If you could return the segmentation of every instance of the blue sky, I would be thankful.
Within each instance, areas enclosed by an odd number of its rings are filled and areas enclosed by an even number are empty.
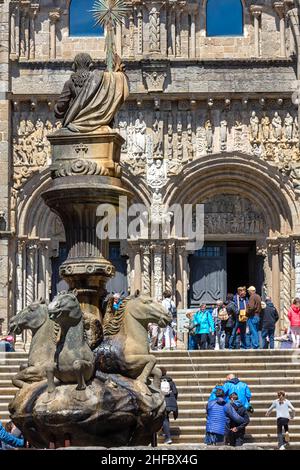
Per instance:
[[[93,7],[95,0],[72,0],[70,10],[70,36],[103,36],[103,29],[99,26],[95,27],[95,21],[93,16],[90,11]]]
[[[240,0],[208,0],[207,5],[207,36],[238,36],[243,35],[243,12],[242,5]]]

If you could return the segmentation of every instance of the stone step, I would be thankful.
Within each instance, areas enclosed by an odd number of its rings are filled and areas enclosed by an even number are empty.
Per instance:
[[[28,353],[26,352],[0,352],[0,361],[2,358],[9,359],[20,359],[18,358],[24,359],[28,358]]]
[[[197,357],[191,361],[188,357],[174,358],[169,357],[167,358],[157,357],[157,361],[158,365],[165,365],[178,363],[179,364],[197,364],[203,365],[216,364],[224,368],[226,364],[226,370],[230,367],[236,367],[236,365],[243,366],[243,364],[249,364],[260,363],[267,364],[269,359],[262,356],[247,356],[221,357],[216,355],[216,356]],[[300,363],[300,354],[297,353],[296,355],[284,356],[275,356],[270,358],[270,362],[275,363]]]
[[[300,371],[289,370],[291,371],[281,370],[283,371],[277,370],[279,371],[263,371],[261,374],[261,371],[253,371],[253,375],[247,371],[237,371],[236,374],[239,379],[250,383],[254,383],[257,379],[265,380],[271,377],[277,380],[281,380],[283,382],[292,378],[296,380],[300,380]],[[197,371],[195,372],[189,370],[185,372],[184,371],[176,372],[168,372],[168,375],[170,375],[176,383],[183,379],[191,380],[189,379],[196,379],[203,382],[209,381],[212,383],[216,382],[217,383],[226,381],[225,379],[221,380],[222,376],[222,371],[204,372],[206,371]]]
[[[195,407],[183,408],[181,403],[178,403],[179,407],[179,419],[197,419],[199,423],[199,419],[204,420],[206,419],[206,407],[202,405],[203,406]],[[250,414],[251,422],[255,419],[271,420],[271,424],[274,420],[275,412],[273,412],[269,418],[265,417],[265,414],[270,405],[268,402],[268,405],[263,407],[259,407],[252,403],[254,410],[255,410],[253,414]],[[296,416],[292,423],[296,424],[300,423],[300,406],[296,410]]]
[[[172,445],[167,446],[171,451],[186,450],[191,450],[195,451],[199,450],[203,450],[203,441],[199,443],[199,439],[193,443],[180,443],[180,438],[172,437],[173,441]],[[258,444],[249,441],[244,444],[243,449],[250,450],[257,450],[257,447],[261,448],[264,450],[278,450],[277,442],[273,441],[274,442],[261,442]],[[300,441],[298,442],[291,442],[289,446],[288,445],[288,450],[300,450]],[[163,438],[159,438],[158,445],[158,449],[166,446],[163,441]],[[209,448],[209,450],[218,450],[218,448],[212,447],[214,448]],[[196,447],[199,446],[199,448]]]
[[[179,395],[178,401],[188,401],[197,402],[201,401],[206,404],[208,399],[210,395],[211,390],[204,391],[200,396],[199,392],[199,388],[197,386],[196,390],[192,394],[189,390],[186,392],[182,391]],[[254,395],[253,394],[253,399],[262,400],[266,401],[266,402],[270,403],[277,398],[277,388],[275,391],[267,392],[256,391]],[[287,398],[293,402],[299,398],[299,393],[298,389],[287,391]]]
[[[274,397],[280,387],[281,390],[284,386],[284,390],[290,395],[291,392],[295,392],[299,391],[299,384],[284,383],[280,382],[277,384],[272,383],[270,384],[251,384],[251,391],[253,396],[256,396],[257,392],[271,393]],[[200,384],[200,391],[198,385],[178,385],[177,387],[180,394],[188,394],[186,393],[194,394],[198,394],[198,400],[199,398],[199,393],[203,394],[210,393],[214,385],[215,384],[211,383],[206,385]]]
[[[175,431],[181,435],[188,435],[193,434],[204,435],[206,428],[204,421],[197,425],[179,425],[175,421],[171,426]],[[247,426],[246,434],[250,435],[255,436],[263,434],[269,437],[273,435],[277,436],[276,420],[274,419],[273,425],[268,425],[256,426],[251,423]],[[289,428],[291,435],[294,435],[300,438],[300,425],[296,425],[290,424]]]
[[[180,405],[180,410],[199,409],[205,409],[207,403],[207,399],[205,400],[199,400],[199,396],[197,400],[193,401],[189,399],[183,398],[179,395],[178,402]],[[250,401],[255,410],[260,408],[267,409],[270,405],[272,401],[272,397],[271,397],[264,400],[258,400],[254,399]],[[297,394],[298,398],[299,399],[292,400],[294,407],[300,411],[300,404],[299,393]]]
[[[172,425],[176,427],[180,427],[180,429],[184,429],[185,426],[192,426],[198,427],[206,425],[206,414],[202,413],[200,417],[190,417],[185,415],[183,416],[179,410],[178,420],[174,420],[171,416],[171,421]],[[258,425],[261,430],[263,429],[267,430],[270,426],[270,429],[275,426],[276,429],[276,416],[274,412],[271,417],[259,416],[258,417],[256,413],[250,416],[250,423],[247,429],[252,430],[251,426],[256,428]],[[295,417],[290,423],[291,429],[299,429],[300,433],[300,417]]]
[[[254,377],[240,376],[241,380],[246,382],[251,387],[254,385],[273,385],[277,384],[277,387],[280,386],[280,388],[285,387],[288,385],[297,384],[300,386],[300,377],[271,377],[273,376],[265,377]],[[187,378],[180,377],[176,378],[173,375],[173,379],[174,379],[177,387],[181,386],[198,385],[198,381],[201,386],[209,386],[214,385],[215,382],[219,382],[221,380],[217,378],[213,381],[212,378],[201,377],[198,378],[194,376]]]
[[[282,349],[264,350],[260,349],[256,350],[252,349],[242,350],[227,350],[229,349],[221,350],[204,350],[188,351],[184,350],[164,351],[151,351],[151,354],[161,357],[165,360],[166,358],[170,357],[178,360],[179,358],[192,356],[193,357],[214,356],[218,357],[235,356],[240,357],[251,356],[262,357],[265,361],[268,357],[285,356],[292,355],[300,351],[300,348],[296,349]]]
[[[204,440],[204,434],[192,434],[188,435],[182,435],[178,436],[176,435],[172,435],[172,439],[174,444],[203,444]],[[277,435],[273,434],[272,435],[266,434],[255,435],[255,443],[260,446],[271,449],[278,449],[277,439]],[[300,435],[291,434],[291,441],[289,445],[289,449],[294,450],[300,450]],[[252,436],[246,435],[245,444],[254,444]],[[164,441],[164,437],[158,436],[158,443],[162,445]],[[173,448],[170,446],[170,450]]]
[[[224,363],[206,364],[202,361],[192,364],[187,361],[181,364],[168,363],[159,363],[158,366],[164,366],[167,370],[170,375],[174,372],[187,371],[202,371],[208,373],[218,371],[222,371],[222,375],[226,375],[228,370],[233,372],[237,374],[241,371],[246,371],[252,374],[252,370],[258,371],[260,373],[271,371],[292,370],[296,371],[300,369],[300,362],[286,362],[254,363],[242,363],[244,364],[236,363],[226,363],[226,371],[224,371]]]

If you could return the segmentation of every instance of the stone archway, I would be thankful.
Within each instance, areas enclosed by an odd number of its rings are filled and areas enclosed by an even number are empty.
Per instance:
[[[237,233],[237,220],[233,220],[233,228],[228,228],[228,218],[231,211],[227,212],[223,218],[217,218],[219,226],[210,229],[206,235],[208,240],[233,240],[238,236],[255,240],[258,254],[264,257],[264,266],[267,289],[281,313],[281,330],[286,324],[286,314],[297,287],[294,281],[295,249],[295,241],[300,231],[299,220],[299,205],[291,184],[288,179],[267,163],[254,157],[243,154],[228,155],[218,154],[196,160],[185,166],[182,174],[170,182],[166,190],[164,202],[170,206],[175,203],[182,204],[191,204],[208,203],[220,199],[221,194],[242,201],[248,201],[248,209],[252,211],[252,216],[239,221],[245,225],[243,233]],[[182,279],[177,280],[177,290],[181,290],[179,297],[184,299],[185,295],[182,290],[187,289],[188,271],[187,254],[182,250],[177,255],[176,264],[182,266],[185,271],[178,276]]]

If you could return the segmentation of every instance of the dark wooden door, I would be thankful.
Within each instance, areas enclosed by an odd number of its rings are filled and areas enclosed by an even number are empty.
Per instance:
[[[203,248],[197,251],[189,257],[190,273],[190,282],[189,301],[190,307],[198,307],[200,303],[215,304],[218,299],[225,299],[227,287],[226,262],[226,243],[220,243],[205,244]]]
[[[109,258],[112,263],[115,267],[116,271],[115,277],[109,280],[107,284],[106,288],[109,293],[117,293],[115,292],[123,293],[123,295],[127,295],[128,291],[127,274],[127,258],[121,255],[120,248],[120,243],[110,243],[109,250]]]

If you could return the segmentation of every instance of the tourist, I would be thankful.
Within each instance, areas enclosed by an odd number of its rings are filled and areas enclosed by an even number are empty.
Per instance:
[[[9,432],[6,431],[1,422],[0,423],[0,436],[1,448],[3,445],[8,445],[14,448],[19,447],[24,447],[24,440],[23,438],[19,438],[15,436]]]
[[[294,348],[299,348],[300,344],[300,298],[295,298],[288,312],[288,318],[290,322],[290,324],[292,340]]]
[[[256,293],[256,289],[253,285],[248,288],[249,297],[249,301],[247,307],[247,315],[248,319],[247,324],[248,325],[251,339],[251,348],[255,349],[259,349],[259,329],[260,325],[261,303],[261,297]]]
[[[225,397],[228,401],[232,393],[236,393],[240,402],[247,410],[252,409],[252,407],[250,404],[251,397],[252,395],[248,385],[244,382],[239,380],[235,375],[236,374],[230,373],[227,377],[225,382],[223,386],[224,394],[225,392]]]
[[[221,383],[217,383],[216,385],[213,389],[208,399],[208,401],[215,400],[216,400],[217,396],[217,392],[218,390],[222,390],[224,392],[223,388],[223,384],[220,382]]]
[[[113,296],[113,309],[116,313],[120,307],[122,303],[122,301],[121,294],[119,293],[114,293]]]
[[[210,345],[209,349],[222,349],[220,346],[221,326],[221,321],[219,318],[219,313],[221,309],[222,311],[223,305],[223,300],[219,299],[216,303],[216,307],[214,308],[212,312],[212,316],[215,326],[215,335],[213,335],[210,339]]]
[[[21,432],[15,425],[12,421],[8,421],[5,425],[5,431],[10,434],[11,434],[15,437],[21,440],[23,437]],[[6,443],[3,441],[2,440],[0,448],[2,448],[2,450],[9,450],[14,449],[17,447]]]
[[[189,322],[186,328],[187,328],[189,332],[188,337],[188,350],[196,350],[198,349],[197,342],[194,329],[194,322],[193,324],[194,313],[192,312],[188,312],[186,315],[187,319],[188,317]]]
[[[165,350],[170,350],[176,349],[176,343],[175,336],[176,334],[174,330],[176,327],[177,311],[175,303],[172,299],[172,295],[170,291],[166,290],[163,294],[162,304],[169,313],[172,320],[172,324],[165,327],[163,332],[164,340]]]
[[[228,293],[224,304],[225,314],[223,311],[223,318],[221,318],[221,311],[219,317],[221,320],[221,337],[224,336],[224,348],[228,349],[230,344],[230,340],[236,321],[236,307],[234,301],[233,302],[234,294]]]
[[[243,349],[247,349],[246,333],[247,327],[247,317],[246,313],[248,301],[246,294],[246,287],[239,287],[237,290],[237,294],[235,295],[233,300],[235,305],[236,310],[237,320],[234,326],[231,337],[229,343],[229,348],[233,350],[236,346],[236,340],[237,332],[239,329],[240,341],[240,347]]]
[[[237,393],[233,392],[229,395],[230,401],[226,404],[225,411],[227,415],[226,434],[226,439],[230,446],[238,447],[243,445],[246,428],[250,421],[249,416],[245,407],[242,403]],[[237,418],[232,418],[233,409],[241,419],[241,422],[236,419]]]
[[[194,316],[194,321],[193,319],[198,348],[202,350],[208,349],[210,336],[215,334],[215,327],[213,319],[211,314],[207,308],[205,303],[201,304],[199,309]]]
[[[206,429],[205,443],[208,445],[212,445],[223,444],[226,430],[227,420],[233,421],[237,424],[241,424],[243,421],[242,419],[232,407],[230,408],[226,407],[226,402],[224,398],[224,391],[220,388],[216,388],[216,395],[214,399],[208,401],[206,409],[207,416]]]
[[[267,297],[265,304],[263,301],[262,304],[261,320],[262,340],[263,341],[262,348],[265,349],[274,349],[274,343],[275,327],[276,323],[279,319],[279,315],[270,297]]]
[[[289,427],[289,420],[294,418],[295,414],[295,409],[291,402],[286,399],[286,395],[284,391],[279,391],[277,395],[278,399],[274,401],[266,413],[266,416],[270,416],[271,412],[274,410],[276,411],[277,425],[278,446],[280,450],[285,450],[286,444],[290,442]],[[285,433],[283,436],[283,428]]]
[[[14,346],[14,337],[10,335],[9,335],[1,339],[0,340],[0,351],[7,352],[13,352],[15,351]]]
[[[177,419],[178,415],[178,407],[177,402],[178,394],[176,386],[174,382],[171,377],[167,375],[167,371],[165,367],[161,367],[162,376],[161,377],[161,391],[165,397],[165,401],[166,405],[165,414],[163,424],[163,431],[165,439],[165,444],[172,444],[169,417],[170,413],[172,413],[175,420]]]

